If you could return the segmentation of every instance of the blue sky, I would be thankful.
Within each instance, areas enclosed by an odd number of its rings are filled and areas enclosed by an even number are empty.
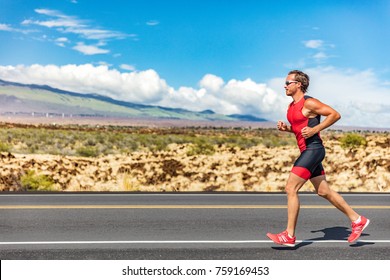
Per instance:
[[[311,77],[309,94],[336,108],[342,115],[341,125],[390,127],[390,61],[388,53],[390,46],[390,1],[371,0],[351,1],[265,1],[243,0],[219,1],[215,0],[199,1],[112,0],[108,1],[88,0],[58,0],[52,1],[0,0],[0,79],[29,83],[46,84],[68,90],[84,93],[94,92],[127,101],[197,110],[211,109],[219,113],[230,113],[250,114],[273,120],[284,119],[286,107],[290,100],[284,95],[283,82],[288,71],[295,69],[306,71]]]

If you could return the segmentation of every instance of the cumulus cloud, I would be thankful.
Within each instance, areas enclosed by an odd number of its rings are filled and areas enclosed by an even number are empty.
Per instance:
[[[278,119],[284,110],[288,103],[284,95],[280,95],[265,84],[261,83],[257,83],[249,79],[242,81],[233,79],[225,83],[222,78],[216,76],[211,74],[207,74],[201,80],[197,89],[186,87],[181,87],[177,90],[172,91],[169,95],[165,96],[164,99],[160,101],[160,105],[172,107],[172,103],[179,107],[195,111],[201,111],[210,109],[217,113],[228,115],[235,114],[251,115],[268,119]]]
[[[199,83],[200,87],[204,88],[207,90],[214,92],[216,92],[220,90],[224,84],[224,83],[223,79],[214,75],[210,74],[206,74]]]
[[[0,79],[24,83],[44,84],[61,89],[82,93],[95,93],[105,95],[115,99],[144,104],[148,104],[192,110],[196,111],[211,110],[221,114],[250,114],[260,117],[271,119],[278,117],[288,103],[283,95],[278,94],[264,84],[255,82],[250,79],[242,81],[232,79],[225,83],[222,78],[207,73],[200,81],[198,88],[182,87],[175,89],[171,87],[153,70],[127,72],[122,73],[105,65],[96,66],[89,64],[82,65],[71,65],[57,66],[53,65],[9,66],[0,66]]]
[[[151,69],[143,71],[121,72],[115,69],[110,69],[108,65],[99,65],[85,64],[83,65],[70,65],[58,66],[54,65],[8,66],[0,66],[0,79],[22,83],[47,85],[61,89],[81,93],[96,93],[120,100],[142,104],[147,104],[186,109],[195,111],[212,110],[217,113],[224,114],[248,114],[275,121],[280,119],[285,120],[287,107],[292,99],[285,96],[284,83],[285,76],[272,79],[266,83],[258,83],[251,79],[241,80],[233,79],[225,82],[222,78],[208,73],[200,80],[197,88],[183,86],[175,89],[167,84],[165,80],[161,78],[157,72]],[[308,94],[333,107],[341,113],[342,118],[337,124],[352,126],[389,127],[390,119],[390,90],[388,86],[382,84],[371,70],[361,71],[340,69],[329,67],[318,67],[303,70],[310,75],[311,81]],[[122,68],[129,67],[122,64]]]
[[[171,91],[165,81],[153,70],[148,70],[140,72],[122,73],[114,69],[109,69],[108,65],[103,65],[95,66],[91,64],[77,65],[68,64],[63,66],[49,65],[40,65],[36,64],[29,66],[20,65],[16,66],[0,66],[0,79],[22,83],[33,84],[48,85],[57,88],[80,93],[95,93],[111,97],[112,98],[132,102],[149,104],[153,102],[158,102],[165,93]]]

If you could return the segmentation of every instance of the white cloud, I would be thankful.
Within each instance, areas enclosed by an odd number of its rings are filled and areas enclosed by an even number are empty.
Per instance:
[[[65,15],[60,12],[55,10],[43,9],[35,9],[35,12],[41,15],[42,15],[54,18],[54,19],[43,21],[33,20],[29,19],[22,22],[23,25],[37,25],[46,27],[50,28],[57,27],[74,27],[79,28],[86,27],[87,25],[83,23],[85,22],[76,18],[77,17],[69,16]]]
[[[121,100],[138,103],[180,108],[197,111],[201,111],[209,109],[222,114],[251,114],[261,117],[272,119],[278,116],[288,103],[283,95],[279,95],[264,84],[260,84],[248,79],[244,81],[232,80],[225,83],[222,78],[207,73],[201,80],[199,88],[181,87],[176,90],[168,85],[154,70],[122,73],[116,70],[109,69],[107,65],[94,66],[90,64],[83,65],[73,65],[57,66],[53,65],[9,66],[0,66],[0,79],[24,83],[46,84],[61,89],[83,93],[97,93]]]
[[[8,24],[1,24],[0,22],[0,31],[13,32],[27,34],[36,32],[36,30],[22,30],[24,29],[15,28]]]
[[[102,49],[96,46],[90,45],[86,45],[83,43],[77,43],[77,45],[72,48],[86,55],[90,55],[103,54],[109,53],[111,51],[104,49]]]
[[[322,47],[324,42],[321,40],[310,40],[302,42],[304,43],[305,47],[315,49],[321,48]]]
[[[76,34],[81,36],[79,37],[85,38],[91,40],[98,40],[117,39],[123,39],[129,36],[124,34],[123,33],[114,31],[92,28],[83,28],[80,26],[76,27],[70,27],[63,29],[63,33],[71,33]]]
[[[135,71],[136,69],[136,67],[132,65],[126,64],[121,64],[120,67],[121,69],[131,71]]]
[[[318,61],[324,60],[328,58],[328,55],[324,52],[319,52],[314,55],[313,56],[314,59]]]
[[[329,49],[334,49],[335,45],[334,44],[326,43],[322,40],[309,40],[307,41],[303,41],[304,46],[307,48],[312,50],[316,52],[316,53],[312,54],[314,53],[309,52],[309,56],[305,59],[304,58],[304,63],[303,65],[307,64],[316,63],[321,64],[328,60],[329,58],[334,57],[336,56],[332,55],[329,55],[328,52]],[[303,68],[305,67],[301,67],[299,68]]]
[[[53,65],[9,66],[0,66],[0,79],[17,82],[32,84],[43,84],[62,89],[82,93],[95,93],[108,96],[115,99],[143,104],[148,104],[199,111],[209,109],[222,114],[249,114],[271,120],[285,120],[287,107],[292,98],[286,97],[283,85],[285,77],[275,78],[266,83],[258,83],[250,79],[242,80],[233,79],[226,82],[220,77],[208,73],[200,80],[198,88],[186,87],[172,88],[153,70],[122,72],[114,69],[110,69],[108,65],[95,66],[90,64],[72,65],[57,66]],[[382,84],[371,70],[361,71],[340,69],[329,67],[318,67],[303,70],[310,75],[311,81],[308,94],[333,107],[341,113],[342,118],[337,125],[380,127],[390,127],[390,88]]]
[[[151,20],[147,22],[146,21],[146,25],[151,26],[155,26],[160,24],[160,22],[156,20]]]
[[[265,84],[256,83],[250,79],[242,81],[233,79],[225,83],[222,78],[207,73],[202,79],[199,84],[200,88],[196,89],[187,87],[181,87],[165,96],[163,100],[159,102],[159,105],[173,107],[179,107],[195,111],[201,111],[210,109],[217,113],[228,115],[231,114],[248,114],[269,119],[277,119],[288,103],[283,95],[279,95]]]
[[[84,40],[94,40],[99,42],[96,44],[91,44],[87,45],[79,44],[73,47],[73,49],[89,55],[108,53],[109,51],[98,48],[98,46],[105,45],[107,41],[124,39],[129,37],[137,41],[137,34],[127,34],[117,31],[110,30],[92,26],[89,21],[80,19],[74,16],[68,16],[59,11],[48,9],[35,9],[36,13],[47,18],[44,20],[39,20],[27,19],[22,22],[22,25],[32,25],[41,26],[53,29],[62,34],[66,34],[73,35]],[[65,46],[64,44],[57,41],[55,41],[56,45]],[[2,26],[5,30],[6,25]]]
[[[46,9],[35,9],[34,11],[39,14],[41,14],[49,16],[65,18],[69,18],[68,17],[64,15],[60,12],[56,10]]]
[[[69,39],[65,37],[62,37],[55,39],[56,46],[57,45],[62,47],[66,47],[65,46],[66,43],[70,43]]]
[[[148,70],[140,72],[122,73],[114,69],[110,69],[105,65],[95,66],[91,64],[77,65],[68,64],[63,66],[49,65],[40,65],[36,64],[29,66],[20,65],[16,66],[0,66],[0,79],[22,83],[48,85],[57,88],[80,93],[96,93],[125,101],[148,104],[160,101],[163,95],[168,93],[172,90],[166,83],[154,70]]]
[[[10,32],[15,30],[9,25],[7,24],[0,24],[0,31],[8,31]]]
[[[219,91],[224,84],[224,82],[222,78],[216,76],[211,74],[208,74],[204,76],[200,82],[199,85],[207,90],[214,92],[215,92]]]
[[[108,30],[94,27],[91,27],[86,20],[81,20],[74,16],[69,16],[55,10],[45,9],[35,9],[35,12],[41,15],[44,15],[53,18],[53,19],[43,21],[33,20],[24,20],[21,24],[28,25],[37,25],[46,27],[51,28],[57,28],[57,31],[64,33],[70,33],[78,35],[82,38],[94,40],[123,39],[129,36],[135,37],[135,34],[129,35],[125,34],[121,32]]]
[[[61,38],[57,38],[56,41],[57,42],[63,42],[61,43],[69,42],[69,39],[65,37],[59,37]]]

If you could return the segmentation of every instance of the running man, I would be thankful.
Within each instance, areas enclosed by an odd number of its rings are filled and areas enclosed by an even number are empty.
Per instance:
[[[341,195],[331,189],[328,184],[322,164],[325,154],[325,149],[320,136],[320,132],[333,124],[341,118],[340,114],[335,110],[329,106],[312,97],[305,95],[309,85],[309,76],[301,71],[297,70],[293,70],[288,73],[284,86],[287,96],[291,96],[293,101],[289,106],[287,112],[287,118],[291,126],[279,120],[276,127],[281,131],[294,133],[301,153],[293,166],[286,184],[288,218],[286,231],[276,234],[268,233],[267,236],[275,243],[292,247],[295,246],[296,239],[295,232],[300,206],[298,192],[308,179],[311,181],[318,195],[326,199],[349,218],[352,224],[352,232],[348,238],[348,242],[355,242],[360,236],[363,231],[368,225],[370,221],[357,213],[348,205]],[[321,123],[320,117],[326,117]]]

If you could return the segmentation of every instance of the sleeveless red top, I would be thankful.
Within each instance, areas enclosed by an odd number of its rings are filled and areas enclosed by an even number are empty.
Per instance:
[[[302,113],[303,106],[306,99],[313,98],[309,96],[304,96],[301,100],[296,103],[293,102],[289,105],[287,113],[287,118],[290,123],[296,138],[298,146],[301,152],[307,149],[315,149],[322,148],[323,146],[322,140],[319,133],[318,133],[307,139],[303,138],[301,131],[304,127],[313,127],[320,123],[320,114],[313,118],[309,118],[305,117]]]

